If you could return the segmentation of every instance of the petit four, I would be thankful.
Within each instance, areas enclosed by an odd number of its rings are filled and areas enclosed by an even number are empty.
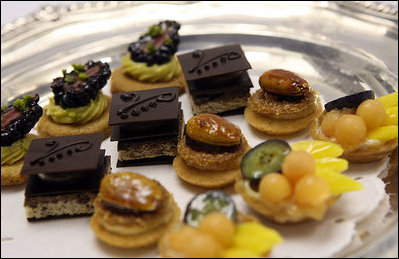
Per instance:
[[[109,245],[124,248],[136,248],[148,246],[156,244],[169,227],[179,220],[180,216],[180,210],[174,200],[172,195],[157,181],[135,173],[129,172],[120,172],[108,175],[102,179],[99,193],[94,203],[95,211],[91,219],[90,225],[96,236],[101,240]]]
[[[160,164],[170,164],[177,153],[177,144],[183,133],[184,124],[183,113],[181,109],[181,104],[178,100],[178,87],[168,87],[155,89],[113,94],[109,122],[112,127],[111,141],[118,141],[118,167],[137,165]]]
[[[90,134],[36,139],[32,140],[31,144],[25,158],[21,174],[25,176],[29,176],[25,192],[25,198],[24,205],[28,222],[58,217],[64,217],[90,215],[94,212],[93,203],[98,191],[102,177],[110,172],[110,157],[105,155],[105,150],[100,150],[100,146],[102,141],[103,133],[94,133]]]
[[[186,208],[184,223],[175,224],[161,239],[158,245],[161,255],[165,258],[256,258],[267,257],[274,246],[282,242],[282,238],[279,233],[272,229],[266,227],[259,222],[257,218],[243,214],[236,210],[233,200],[226,193],[219,191],[210,191],[200,194],[193,198]]]
[[[16,99],[12,104],[1,106],[1,185],[16,185],[26,182],[27,177],[20,174],[26,153],[32,140],[38,136],[29,133],[43,114],[42,108],[38,105],[39,97],[37,93],[35,96],[29,95]]]
[[[343,193],[363,189],[362,185],[351,178],[340,173],[348,168],[348,161],[337,157],[343,154],[343,149],[336,144],[323,141],[303,141],[290,146],[282,140],[272,139],[258,145],[246,154],[242,160],[242,177],[236,181],[235,189],[250,206],[268,219],[280,223],[299,222],[311,219],[322,220],[325,213]]]
[[[251,126],[260,131],[267,134],[291,134],[302,130],[308,127],[316,116],[320,113],[322,109],[319,93],[315,90],[310,88],[307,81],[293,72],[281,69],[273,69],[263,73],[259,79],[260,89],[255,92],[248,100],[248,105],[244,113],[247,120]]]
[[[178,32],[180,28],[180,24],[175,21],[166,20],[162,21],[155,25],[150,26],[145,34],[140,36],[139,40],[130,44],[128,48],[128,53],[121,58],[122,65],[113,71],[111,77],[111,92],[114,93],[126,92],[151,89],[164,87],[179,86],[179,94],[183,93],[186,85],[179,62],[175,55],[179,45],[180,39]]]
[[[173,166],[178,176],[183,180],[191,184],[207,188],[219,188],[234,183],[235,179],[240,173],[240,162],[246,151],[250,148],[246,139],[238,127],[225,119],[217,115],[206,113],[193,116],[186,124],[186,133],[179,142],[177,148],[178,154],[173,162]]]
[[[194,114],[207,113],[213,113],[217,114],[224,113],[234,113],[242,110],[247,104],[250,89],[253,85],[246,70],[251,68],[240,45],[235,44],[202,50],[197,50],[177,56],[182,67],[185,78],[187,82],[189,96],[192,108]]]
[[[104,132],[104,138],[109,137],[111,129],[108,125],[108,121],[111,98],[103,94],[101,89],[105,86],[111,74],[108,63],[89,61],[85,64],[72,64],[74,70],[68,73],[63,69],[63,77],[59,77],[54,79],[50,86],[54,95],[49,98],[49,104],[44,107],[44,113],[37,126],[37,130],[40,136],[45,137],[54,137],[70,135],[86,134],[100,132]]]
[[[344,150],[343,157],[350,161],[359,163],[376,161],[385,157],[398,147],[398,94],[397,92],[374,99],[374,91],[369,90],[347,96],[331,101],[325,105],[325,111],[316,118],[312,124],[310,133],[313,139],[335,142],[342,146]]]

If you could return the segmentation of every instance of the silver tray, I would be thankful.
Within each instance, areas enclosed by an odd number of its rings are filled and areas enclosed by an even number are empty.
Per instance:
[[[47,6],[37,13],[18,20],[3,27],[1,33],[1,104],[5,103],[22,94],[37,92],[41,95],[40,105],[46,105],[50,93],[49,83],[72,63],[83,63],[89,59],[107,61],[113,69],[119,66],[128,44],[136,39],[149,25],[164,19],[176,19],[182,24],[179,53],[231,43],[241,44],[252,67],[249,73],[254,84],[258,89],[257,79],[263,71],[273,68],[285,68],[299,73],[310,82],[311,86],[320,92],[325,103],[343,95],[371,88],[380,96],[398,90],[397,69],[397,21],[374,16],[357,15],[340,8],[337,4],[325,2],[268,3],[176,2],[149,3],[133,2],[88,2],[84,4],[67,7]],[[140,256],[147,257],[158,256],[155,249],[136,252],[127,252],[98,245],[98,252],[86,251],[84,242],[95,238],[88,226],[88,218],[58,220],[35,223],[26,223],[23,207],[23,187],[1,188],[2,257],[27,256],[31,257],[108,256]],[[333,256],[360,257],[374,257],[397,256],[398,215],[397,210],[397,187],[388,190],[391,197],[391,213],[382,221],[377,223],[380,231],[363,239],[363,243]],[[137,172],[144,172],[163,183],[165,187],[173,192],[182,210],[192,196],[204,190],[191,187],[169,178],[174,175],[172,166],[165,166],[164,174],[159,173],[160,167],[115,168],[116,147],[107,140],[102,147],[107,149],[107,154],[111,154],[113,171],[131,170]],[[245,135],[250,135],[250,145],[254,146],[267,138],[249,130],[242,116],[232,116],[230,120],[242,127]],[[185,120],[189,119],[192,115],[186,93],[181,97]],[[305,133],[286,138],[292,143],[310,137]],[[395,178],[385,169],[380,174],[388,182]],[[82,244],[70,247],[68,241],[79,239]],[[231,187],[225,190],[234,195]],[[109,85],[103,90],[109,94]],[[90,237],[81,238],[81,233]]]

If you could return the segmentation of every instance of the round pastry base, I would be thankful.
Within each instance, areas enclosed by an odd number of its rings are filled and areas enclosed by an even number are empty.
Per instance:
[[[26,182],[28,178],[28,176],[21,176],[20,173],[24,163],[24,159],[21,159],[15,163],[11,165],[2,165],[1,168],[1,186],[5,186],[16,185],[22,184]]]
[[[108,104],[107,110],[103,112],[101,116],[85,124],[59,124],[54,122],[50,117],[46,115],[46,111],[44,111],[42,116],[37,124],[37,130],[41,138],[42,137],[56,137],[74,135],[87,134],[100,132],[104,132],[103,140],[109,137],[111,133],[111,127],[108,125],[110,108],[111,101],[111,97],[106,96]]]
[[[175,77],[170,81],[164,82],[148,83],[150,82],[142,82],[138,81],[131,77],[127,75],[123,72],[123,66],[114,69],[111,76],[111,92],[112,94],[116,93],[125,92],[145,90],[157,88],[177,86],[179,87],[179,95],[185,92],[186,82],[183,73],[180,73],[180,75]]]
[[[90,225],[96,236],[101,240],[109,245],[121,248],[129,249],[147,247],[156,244],[161,237],[167,232],[167,230],[180,220],[181,211],[174,200],[173,203],[173,216],[170,222],[159,227],[146,232],[134,235],[121,235],[107,231],[106,229],[102,227],[97,218],[95,213],[91,218]]]
[[[201,170],[188,166],[183,160],[180,156],[176,156],[173,162],[173,166],[177,175],[183,180],[188,183],[205,188],[219,188],[233,184],[238,176],[241,174],[240,168],[230,170],[222,171]]]

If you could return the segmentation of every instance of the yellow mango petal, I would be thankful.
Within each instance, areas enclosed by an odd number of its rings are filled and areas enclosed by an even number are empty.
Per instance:
[[[386,109],[387,117],[384,123],[384,126],[394,125],[398,125],[398,108],[396,105],[395,107],[391,107]]]
[[[381,141],[384,142],[394,139],[398,137],[398,126],[382,126],[384,127],[379,127],[369,132],[367,137],[370,139],[376,139]]]
[[[394,107],[394,106],[398,106],[398,92],[396,92],[377,98],[376,99],[376,100],[382,102],[385,106],[385,108]]]
[[[225,250],[222,257],[225,258],[263,258],[260,255],[249,250],[236,248],[231,248]]]
[[[277,244],[282,242],[282,238],[278,232],[272,229],[266,227],[261,224],[254,222],[249,222],[247,223],[242,223],[236,226],[235,232],[233,240],[233,248],[237,248],[251,251],[257,254],[263,254],[268,252]]]
[[[343,149],[337,144],[325,141],[313,140],[311,141],[301,141],[296,143],[291,146],[292,150],[301,150],[305,151],[309,153],[316,159],[327,157],[338,157],[342,155],[343,151]]]
[[[355,191],[364,189],[363,188],[363,186],[359,183],[351,178],[343,174],[339,174],[332,171],[326,170],[320,170],[315,173],[325,179],[328,184],[329,184],[330,188],[331,195],[338,195],[347,192]]]
[[[332,158],[328,157],[326,158],[316,159],[316,170],[325,170],[325,169],[333,171],[337,173],[340,173],[348,169],[348,161],[344,159],[340,158]]]

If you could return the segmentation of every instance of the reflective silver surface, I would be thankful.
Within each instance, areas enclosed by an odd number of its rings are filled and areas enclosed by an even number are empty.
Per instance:
[[[127,45],[138,37],[150,24],[165,19],[175,19],[182,24],[179,53],[195,49],[201,49],[231,43],[241,43],[252,68],[250,74],[253,80],[265,70],[278,67],[294,71],[306,78],[310,85],[321,93],[325,103],[343,95],[367,89],[373,89],[380,96],[398,90],[398,58],[397,21],[375,17],[369,17],[362,19],[333,3],[323,2],[272,2],[263,3],[233,2],[179,2],[175,3],[105,2],[89,2],[80,6],[75,5],[68,8],[48,7],[36,14],[19,20],[2,28],[1,47],[1,103],[4,104],[18,96],[30,92],[38,92],[41,97],[41,105],[45,105],[50,94],[49,82],[61,74],[61,70],[72,63],[83,63],[90,59],[108,62],[112,69],[120,66],[120,58],[125,54]],[[377,235],[364,238],[364,245],[341,256],[380,257],[397,253],[397,199],[392,214],[380,223],[381,232]],[[390,190],[393,198],[397,197],[397,187]]]

